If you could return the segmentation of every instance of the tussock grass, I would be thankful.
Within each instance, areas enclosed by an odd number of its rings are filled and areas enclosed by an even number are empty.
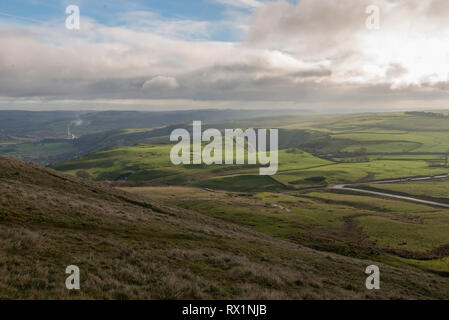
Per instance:
[[[72,177],[10,159],[0,158],[0,280],[0,299],[144,299],[284,299],[389,298],[446,298],[449,280],[435,276],[382,265],[384,286],[382,291],[369,292],[364,289],[365,269],[369,262],[316,251],[210,217],[111,188],[107,186]],[[81,268],[81,290],[73,293],[65,289],[65,267],[73,263]]]

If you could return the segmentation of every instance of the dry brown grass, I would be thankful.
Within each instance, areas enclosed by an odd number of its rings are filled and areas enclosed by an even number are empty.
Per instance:
[[[449,279],[382,265],[382,291],[370,292],[364,288],[365,276],[364,271],[369,262],[316,251],[190,211],[174,207],[168,207],[154,201],[85,180],[66,176],[56,172],[5,158],[0,159],[0,299],[280,299],[345,299],[448,298]],[[78,265],[81,270],[81,291],[69,292],[65,287],[65,267],[72,264]]]

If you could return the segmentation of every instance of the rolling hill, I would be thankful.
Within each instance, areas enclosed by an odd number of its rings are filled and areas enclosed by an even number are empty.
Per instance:
[[[427,273],[380,264],[382,275],[382,290],[366,291],[364,270],[371,262],[318,251],[294,243],[283,241],[261,233],[193,211],[160,203],[149,198],[115,189],[107,185],[79,179],[55,171],[0,156],[0,285],[0,299],[75,299],[237,299],[334,299],[338,298],[369,299],[447,299],[449,279]],[[75,292],[65,289],[65,267],[73,264],[79,266],[81,273],[81,290]]]
[[[419,112],[412,113],[391,113],[317,116],[283,116],[267,118],[247,119],[209,123],[205,126],[219,129],[230,128],[260,128],[264,127],[279,128],[280,169],[273,178],[277,181],[273,186],[282,185],[288,189],[300,189],[317,186],[316,180],[322,179],[321,185],[362,182],[374,180],[414,176],[448,173],[448,160],[447,128],[449,124],[449,117],[439,113],[431,114]],[[187,185],[199,182],[203,186],[229,190],[227,181],[217,180],[217,176],[243,174],[246,182],[248,173],[256,172],[255,168],[241,167],[229,167],[224,169],[208,167],[182,168],[172,166],[168,161],[170,147],[168,136],[173,129],[180,127],[189,129],[189,123],[158,128],[120,130],[87,135],[72,143],[76,150],[77,158],[64,162],[52,163],[50,167],[72,174],[81,169],[87,169],[95,180],[121,180],[124,174],[132,181],[148,182],[169,185]],[[49,155],[54,149],[48,143],[34,149],[44,150]],[[255,182],[253,187],[259,187],[258,178],[250,178]],[[10,150],[11,145],[4,145],[3,149]],[[8,156],[14,156],[13,152],[2,153]],[[192,181],[200,177],[202,181]],[[267,185],[266,181],[262,181],[261,185]],[[31,144],[22,144],[22,148]],[[14,155],[20,156],[20,151]]]

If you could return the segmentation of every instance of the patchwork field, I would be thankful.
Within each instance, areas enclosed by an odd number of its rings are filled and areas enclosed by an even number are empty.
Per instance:
[[[225,121],[209,123],[204,128],[279,128],[278,172],[272,176],[259,176],[259,165],[173,165],[170,159],[170,152],[174,144],[168,141],[169,134],[175,128],[191,129],[191,123],[155,128],[132,128],[113,133],[107,132],[84,136],[74,142],[84,150],[94,150],[71,160],[51,164],[51,168],[83,179],[101,181],[152,201],[158,201],[168,206],[179,207],[222,222],[251,230],[275,239],[329,253],[386,264],[423,275],[434,274],[442,280],[449,276],[449,210],[440,207],[409,202],[397,199],[332,188],[344,184],[355,184],[355,187],[381,191],[393,195],[405,195],[449,204],[449,180],[411,181],[412,178],[449,174],[449,117],[441,113],[410,112],[406,113],[279,117]],[[374,183],[380,180],[403,178],[403,183]],[[39,152],[51,152],[51,148],[45,141]],[[28,142],[19,148],[29,148],[29,144],[38,142]],[[2,148],[12,147],[5,141]]]

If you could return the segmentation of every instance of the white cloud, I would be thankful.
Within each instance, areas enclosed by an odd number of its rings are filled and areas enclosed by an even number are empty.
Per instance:
[[[293,56],[318,60],[327,59],[332,66],[333,76],[331,80],[336,83],[368,84],[375,85],[389,82],[392,88],[412,86],[421,86],[425,84],[448,81],[449,65],[449,43],[447,39],[449,32],[449,22],[442,18],[449,9],[449,2],[440,0],[423,1],[411,0],[360,0],[356,2],[349,0],[330,1],[324,0],[303,0],[296,5],[281,1],[265,5],[254,15],[250,31],[250,40],[252,45],[262,48],[275,48],[291,52]],[[368,16],[365,12],[366,7],[373,4],[378,5],[381,10],[381,26],[379,30],[368,30],[365,23]],[[402,72],[393,74],[390,69],[392,65],[400,65]]]
[[[215,2],[220,3],[224,5],[229,6],[241,8],[256,8],[260,6],[261,6],[262,2],[255,0],[212,0]]]
[[[238,1],[239,5],[256,8],[248,28],[249,40],[240,42],[223,42],[208,40],[211,24],[178,20],[149,19],[153,13],[135,11],[122,16],[125,26],[106,26],[84,17],[80,32],[71,32],[56,24],[48,23],[32,27],[0,25],[0,96],[18,101],[84,101],[82,105],[91,101],[154,101],[161,106],[161,101],[184,102],[193,105],[226,105],[317,106],[388,106],[441,104],[449,95],[449,22],[445,17],[449,3],[442,0],[431,0],[424,2],[416,0],[338,0],[302,0],[296,5],[283,1],[266,3]],[[366,6],[373,3],[381,7],[381,30],[370,31],[365,28]],[[235,6],[237,2],[226,2]]]
[[[162,76],[157,76],[149,80],[145,81],[142,87],[144,89],[156,89],[167,88],[174,89],[179,88],[179,85],[176,79],[177,78]]]
[[[214,24],[208,21],[203,21],[180,19],[164,19],[156,13],[147,11],[128,11],[130,12],[125,12],[118,16],[115,20],[118,23],[125,24],[128,28],[138,30],[146,30],[162,36],[181,39],[206,39],[211,37],[212,33],[221,27],[221,22]]]

